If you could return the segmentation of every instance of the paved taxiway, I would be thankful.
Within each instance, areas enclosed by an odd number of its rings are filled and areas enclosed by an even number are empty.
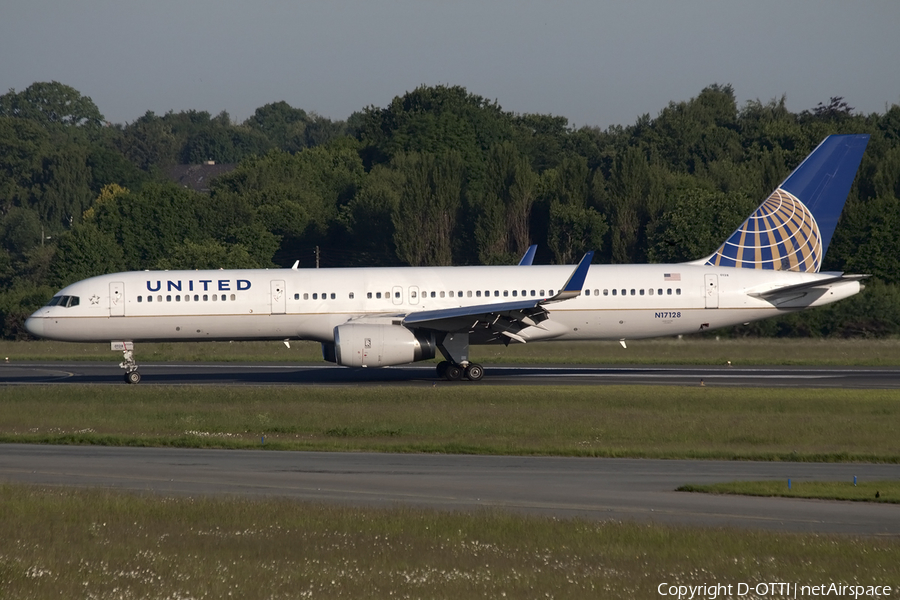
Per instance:
[[[810,480],[897,479],[900,475],[899,465],[884,465],[568,458],[255,451],[24,445],[0,444],[0,480],[52,485],[92,486],[166,494],[203,494],[288,497],[306,501],[346,503],[363,506],[393,506],[406,505],[457,510],[495,508],[566,517],[627,520],[673,524],[746,527],[790,531],[876,535],[900,535],[900,505],[712,495],[673,491],[684,483],[770,479],[796,482]]]
[[[714,385],[768,387],[810,387],[900,389],[900,368],[794,367],[640,366],[595,367],[591,366],[489,366],[485,366],[485,378],[476,385],[575,385],[647,384],[692,385]],[[438,383],[442,385],[473,385],[466,381],[451,383],[437,379],[433,365],[396,367],[377,369],[350,369],[324,364],[292,364],[142,363],[140,369],[143,379],[140,385],[156,384],[253,385],[417,385]],[[123,384],[123,372],[112,362],[50,362],[46,363],[0,363],[0,384],[51,384],[58,383]]]

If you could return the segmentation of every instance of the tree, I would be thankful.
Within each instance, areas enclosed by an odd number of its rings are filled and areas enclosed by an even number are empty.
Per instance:
[[[526,157],[521,154],[512,142],[503,142],[491,148],[488,155],[483,196],[480,202],[471,204],[471,213],[476,216],[475,233],[480,262],[484,264],[500,264],[512,262],[514,258],[523,254],[531,243],[530,220],[533,205],[539,194],[539,178],[531,169]]]
[[[657,224],[648,234],[648,258],[653,262],[673,263],[699,259],[713,253],[754,210],[756,202],[737,194],[730,195],[698,187],[686,187],[674,191],[674,202],[672,207],[665,211]]]
[[[394,236],[398,257],[408,264],[413,266],[453,264],[452,250],[454,233],[459,209],[462,204],[465,174],[462,156],[457,152],[452,151],[441,155],[426,153],[399,154],[391,163],[402,174],[403,180],[397,208],[393,214]]]
[[[68,126],[81,127],[89,130],[98,129],[103,125],[104,119],[98,108],[89,97],[83,96],[73,88],[55,81],[50,82],[37,82],[17,94],[13,88],[6,94],[0,97],[0,116],[7,116],[29,120],[47,126]]]
[[[111,233],[103,232],[92,222],[86,222],[75,226],[69,231],[62,235],[58,242],[57,253],[51,267],[51,280],[59,287],[93,276],[126,270],[124,254],[122,248]]]

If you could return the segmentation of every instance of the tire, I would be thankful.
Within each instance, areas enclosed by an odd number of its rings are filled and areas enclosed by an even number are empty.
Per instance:
[[[461,379],[463,375],[463,370],[460,366],[453,364],[449,364],[445,370],[445,378],[449,381],[457,381]]]
[[[451,364],[447,361],[442,361],[437,364],[436,369],[437,374],[438,378],[445,378],[446,374],[446,369]]]
[[[138,384],[141,380],[141,374],[137,371],[132,371],[126,373],[124,377],[125,382],[129,384]]]
[[[478,381],[482,379],[484,375],[484,370],[481,365],[472,363],[465,368],[465,376],[468,380],[473,381]]]

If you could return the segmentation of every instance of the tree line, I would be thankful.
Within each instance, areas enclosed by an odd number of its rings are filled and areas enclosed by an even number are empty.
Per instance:
[[[858,115],[840,96],[796,114],[787,110],[784,98],[738,104],[730,85],[710,85],[689,101],[668,103],[656,116],[642,115],[630,126],[572,128],[565,117],[505,112],[500,105],[457,86],[423,86],[393,99],[388,106],[364,108],[340,122],[279,102],[265,105],[243,122],[201,111],[145,115],[126,125],[108,123],[91,99],[63,83],[43,82],[0,96],[0,333],[9,339],[25,336],[22,320],[65,284],[97,274],[126,270],[264,267],[288,266],[299,259],[303,267],[480,264],[515,263],[531,243],[539,244],[537,262],[572,263],[591,248],[598,263],[678,262],[708,256],[825,136],[835,133],[868,133],[872,136],[824,264],[824,269],[874,274],[863,294],[832,306],[734,330],[735,335],[875,336],[900,334],[900,106],[894,104],[883,114]],[[169,181],[164,174],[171,165],[209,161],[234,164],[236,168],[212,181],[209,193],[197,193]]]

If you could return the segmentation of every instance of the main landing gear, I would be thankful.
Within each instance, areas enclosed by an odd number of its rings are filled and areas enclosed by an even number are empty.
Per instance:
[[[449,381],[458,381],[464,378],[471,381],[478,381],[482,379],[484,375],[484,370],[481,365],[474,363],[469,363],[465,366],[460,365],[447,361],[442,361],[437,366],[437,371],[438,377],[447,379]]]
[[[141,375],[138,371],[138,366],[134,358],[133,349],[133,344],[126,343],[123,352],[123,361],[119,366],[126,371],[124,375],[124,381],[129,384],[138,384],[141,380]]]
[[[484,375],[484,370],[482,366],[468,361],[468,353],[469,337],[468,333],[447,333],[437,346],[447,360],[440,362],[437,366],[437,376],[452,381],[458,381],[464,378],[470,381],[480,381]]]

